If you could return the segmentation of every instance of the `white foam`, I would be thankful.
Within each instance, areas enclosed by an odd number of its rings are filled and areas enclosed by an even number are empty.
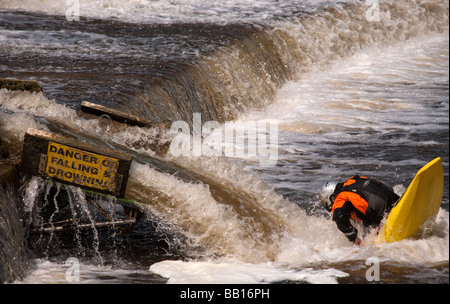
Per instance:
[[[4,89],[0,89],[0,104],[3,109],[14,111],[16,113],[24,113],[27,115],[33,115],[43,117],[53,117],[61,119],[68,119],[73,120],[76,115],[76,111],[56,102],[55,100],[48,99],[42,92],[38,93],[31,93],[27,91],[11,91]]]
[[[422,234],[420,234],[414,238],[410,238],[397,242],[386,244],[382,244],[374,246],[374,254],[384,260],[406,263],[431,265],[444,262],[448,262],[449,258],[449,212],[441,208],[436,218],[436,220],[431,222],[426,229],[422,230]]]
[[[168,284],[252,284],[271,283],[284,281],[301,282],[306,282],[314,284],[333,284],[337,283],[337,279],[348,276],[346,273],[332,268],[321,270],[315,270],[308,268],[298,270],[283,268],[273,263],[256,264],[235,262],[194,262],[172,261],[163,261],[154,264],[150,267],[150,271],[169,279]]]
[[[449,51],[435,46],[448,44],[448,30],[443,33],[417,37],[400,44],[394,44],[390,47],[381,49],[374,47],[359,52],[347,59],[336,62],[324,71],[316,70],[303,75],[301,80],[288,82],[278,91],[274,102],[263,109],[254,111],[240,117],[239,123],[262,119],[279,121],[279,130],[308,134],[318,134],[340,132],[345,136],[345,132],[350,129],[376,129],[382,131],[388,129],[403,128],[408,132],[414,127],[426,128],[429,123],[429,128],[436,127],[435,123],[448,121],[448,116],[442,115],[430,117],[424,114],[424,105],[417,101],[423,97],[413,96],[409,87],[398,84],[417,84],[426,83],[433,79],[437,83],[448,81],[448,70],[442,64]]]
[[[267,261],[267,256],[273,249],[271,244],[273,240],[269,238],[263,241],[259,237],[259,221],[250,217],[240,217],[236,211],[231,205],[218,203],[214,198],[208,186],[199,181],[195,183],[185,182],[174,176],[158,172],[146,165],[133,163],[130,174],[128,195],[144,205],[148,205],[151,210],[162,217],[166,217],[172,223],[178,226],[190,238],[206,248],[212,253],[216,253],[239,257],[242,261]],[[148,191],[156,191],[156,195],[148,202]],[[273,233],[270,237],[277,238],[277,234]],[[249,208],[245,204],[242,208]]]
[[[368,238],[369,245],[361,248],[350,244],[344,239],[336,242],[331,239],[338,237],[339,233],[333,230],[333,226],[327,224],[319,219],[312,220],[308,222],[300,221],[306,230],[296,237],[286,238],[283,251],[279,255],[276,262],[254,263],[246,263],[236,260],[184,261],[164,261],[151,265],[150,271],[168,279],[168,284],[250,284],[271,283],[283,281],[298,281],[319,284],[337,283],[337,279],[349,276],[345,272],[329,267],[325,269],[317,269],[309,268],[308,265],[330,265],[353,261],[358,262],[376,258],[381,264],[394,262],[415,265],[431,266],[448,261],[449,256],[448,225],[449,213],[441,208],[436,222],[432,224],[431,233],[426,237],[414,239],[406,239],[395,243],[371,245]],[[334,235],[330,238],[323,235]],[[307,231],[310,236],[303,234]]]
[[[76,260],[78,264],[68,263],[69,259],[65,261],[58,262],[45,259],[38,259],[34,260],[36,267],[24,279],[15,281],[14,284],[95,284],[99,284],[106,283],[111,284],[138,281],[137,276],[143,281],[152,275],[146,268],[138,269],[129,269],[120,266],[102,265],[86,263],[80,258]],[[75,266],[77,269],[76,277],[73,271]],[[74,260],[74,257],[69,258]]]

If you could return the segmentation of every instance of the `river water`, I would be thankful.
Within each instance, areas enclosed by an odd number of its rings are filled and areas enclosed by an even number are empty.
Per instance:
[[[127,238],[116,231],[97,229],[92,233],[42,235],[30,243],[30,270],[15,283],[67,283],[67,270],[75,265],[79,268],[78,278],[81,283],[367,283],[370,266],[379,266],[379,276],[371,282],[392,283],[448,283],[449,239],[448,149],[449,133],[449,42],[447,1],[255,1],[146,1],[142,0],[80,1],[79,11],[63,1],[16,1],[0,0],[0,77],[38,80],[43,85],[43,93],[35,93],[0,90],[0,126],[2,141],[8,143],[12,156],[19,159],[24,135],[28,127],[49,131],[134,154],[126,195],[142,206],[145,214]],[[388,244],[375,244],[373,233],[366,236],[367,246],[360,248],[349,243],[318,203],[317,190],[328,181],[342,181],[354,174],[378,177],[402,193],[422,166],[436,157],[442,157],[445,182],[443,201],[436,220],[414,238]],[[169,144],[176,135],[162,128],[129,126],[118,130],[104,126],[102,119],[87,119],[77,115],[83,100],[99,103],[168,126],[181,121],[194,135],[192,145],[178,156],[175,148],[163,155],[153,150],[154,144]],[[42,178],[34,177],[21,185],[24,223],[36,221],[31,214],[38,198],[52,188]],[[71,204],[86,213],[88,203],[80,190],[69,188]],[[204,130],[204,143],[219,143],[219,152],[195,145],[195,133]],[[226,132],[209,132],[207,121]],[[232,128],[233,143],[227,140],[227,128]]]

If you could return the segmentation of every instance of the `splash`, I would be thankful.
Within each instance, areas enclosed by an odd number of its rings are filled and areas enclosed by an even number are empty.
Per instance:
[[[72,245],[78,256],[92,256],[91,261],[103,265],[104,261],[100,246],[103,241],[98,227],[103,222],[110,220],[119,220],[123,213],[114,197],[97,196],[92,194],[90,198],[82,189],[45,180],[37,176],[23,182],[22,191],[24,215],[24,226],[28,233],[28,239],[33,250],[38,256],[42,255],[47,258],[63,253],[68,241]],[[115,243],[115,230],[111,229],[111,237],[108,241]],[[115,244],[109,244],[110,248],[114,248]],[[60,232],[66,230],[66,234]]]

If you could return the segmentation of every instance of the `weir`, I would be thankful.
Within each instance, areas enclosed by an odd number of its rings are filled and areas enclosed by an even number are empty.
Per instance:
[[[394,41],[403,41],[428,29],[441,31],[445,26],[448,13],[444,5],[409,1],[381,1],[378,22],[366,17],[369,6],[363,1],[324,7],[313,13],[298,11],[288,18],[282,18],[261,24],[243,23],[216,24],[212,23],[137,24],[110,20],[96,20],[82,19],[76,22],[67,22],[63,16],[54,16],[55,21],[46,25],[46,30],[55,34],[54,40],[84,41],[86,37],[77,33],[93,33],[115,43],[111,46],[118,47],[111,55],[104,56],[104,44],[96,45],[103,40],[92,40],[92,46],[85,45],[83,50],[95,54],[95,61],[81,57],[51,56],[52,65],[58,68],[57,73],[42,73],[33,66],[35,56],[22,58],[20,65],[26,73],[10,71],[24,77],[46,78],[42,85],[48,97],[73,106],[88,114],[103,113],[102,105],[113,110],[106,114],[114,120],[117,115],[128,123],[141,126],[170,125],[173,121],[182,120],[192,124],[193,113],[202,113],[204,121],[213,120],[220,122],[230,121],[249,109],[260,108],[272,102],[275,93],[285,82],[298,80],[306,72],[316,69],[320,70],[339,59],[349,57],[367,46],[388,44]],[[6,27],[18,30],[27,30],[27,24],[39,21],[39,16],[24,13],[19,21],[5,21]],[[128,54],[120,45],[128,45],[134,50]],[[89,83],[84,81],[86,74],[93,80]],[[96,106],[85,107],[87,101]],[[76,43],[67,47],[78,48]]]
[[[124,99],[114,100],[112,107],[153,122],[169,124],[180,119],[192,124],[193,113],[201,113],[204,120],[214,120],[221,123],[234,120],[237,116],[251,109],[261,108],[272,102],[276,91],[288,81],[298,80],[306,72],[323,69],[334,62],[375,44],[380,45],[405,40],[423,31],[422,19],[430,19],[432,15],[444,22],[427,25],[439,29],[445,27],[445,16],[448,12],[432,5],[400,1],[386,2],[381,1],[380,6],[380,19],[375,22],[366,16],[368,6],[361,2],[319,9],[315,14],[299,13],[290,20],[254,25],[250,24],[210,25],[188,24],[161,26],[162,35],[169,29],[177,33],[182,32],[181,27],[200,31],[201,35],[208,29],[213,37],[208,43],[211,47],[206,51],[185,61],[181,60],[176,64],[166,62],[164,65],[150,61],[144,65],[150,70],[160,70],[159,74],[146,76],[142,84],[135,87],[132,93]]]
[[[147,142],[151,128],[166,126],[177,119],[193,124],[193,113],[201,113],[204,120],[229,121],[248,109],[262,107],[271,102],[279,87],[287,81],[301,78],[303,72],[325,67],[337,59],[350,56],[365,47],[402,41],[424,31],[422,27],[438,31],[448,23],[448,16],[439,21],[440,15],[448,15],[448,4],[446,11],[427,3],[416,4],[406,1],[387,3],[381,1],[381,21],[374,23],[364,18],[367,8],[361,0],[361,4],[320,10],[313,14],[300,14],[288,21],[282,20],[262,25],[168,24],[136,25],[107,20],[83,20],[71,24],[60,22],[65,17],[58,17],[44,26],[46,36],[55,33],[54,41],[76,41],[75,49],[89,52],[91,56],[55,56],[49,52],[45,54],[50,57],[44,74],[42,66],[35,67],[36,53],[25,54],[19,63],[5,55],[5,67],[17,67],[17,73],[43,80],[46,96],[79,109],[80,96],[97,103],[82,102],[80,113],[106,123],[105,130],[122,132],[131,138],[104,138],[101,132],[90,134],[88,128],[80,128],[79,121],[72,121],[41,109],[26,111],[27,105],[11,106],[32,116],[50,130],[89,139],[95,142],[106,141],[105,145],[124,148],[116,150],[129,150],[143,162],[131,169],[135,175],[126,194],[137,201],[144,202],[157,197],[154,208],[172,220],[200,243],[220,254],[234,254],[250,261],[274,260],[278,253],[276,246],[287,222],[279,211],[265,210],[272,208],[274,199],[267,197],[264,186],[250,192],[228,179],[229,166],[219,178],[199,168],[200,164],[148,157],[149,149],[163,156],[167,150],[157,137],[155,147]],[[63,210],[74,210],[76,201],[83,201],[80,213],[91,207],[102,213],[106,210],[101,201],[112,199],[114,204],[136,211],[132,201],[123,200],[123,176],[121,170],[105,169],[101,175],[122,175],[107,185],[99,176],[100,170],[84,170],[90,175],[74,181],[74,171],[95,162],[89,156],[85,159],[73,149],[90,150],[83,144],[72,146],[69,141],[60,142],[52,137],[53,142],[62,145],[62,153],[48,157],[49,150],[38,140],[29,147],[34,151],[22,160],[33,163],[27,186],[38,188],[36,196],[28,199],[33,210],[46,212],[45,216],[35,216],[36,231],[50,234],[61,231],[100,227],[103,222],[88,218],[86,222],[76,222],[68,218],[59,218]],[[136,43],[122,38],[127,35],[137,38],[147,37],[158,44],[174,45],[177,52],[183,50],[183,55],[149,56],[162,50],[145,49],[147,43]],[[99,41],[107,46],[129,45],[134,55],[141,46],[146,50],[145,56],[128,57],[124,51],[101,56],[89,46]],[[193,204],[190,191],[198,180],[199,190],[204,190],[206,199],[202,198],[199,205]],[[224,208],[225,216],[201,212],[190,214],[198,207],[204,209],[206,203],[214,210]],[[200,49],[198,54],[185,59],[184,52],[195,54],[197,37],[208,44],[207,49]],[[251,252],[229,243],[230,236],[255,250]],[[38,14],[24,14],[27,26],[42,17]],[[111,218],[103,221],[128,226],[127,218]],[[101,38],[81,40],[78,33],[98,34]],[[60,168],[51,167],[52,157],[71,156],[70,160],[54,161]],[[64,191],[68,204],[64,206],[55,203]],[[28,30],[15,19],[11,23],[14,30]],[[129,125],[136,126],[137,135],[148,134],[135,141]],[[96,149],[97,154],[116,159],[115,154],[104,155]],[[437,21],[426,23],[428,15]],[[9,30],[8,18],[2,23]],[[213,44],[208,43],[210,36],[216,40]],[[58,73],[54,73],[53,67],[58,67]],[[93,187],[94,194],[87,192]],[[38,200],[44,205],[36,206]],[[384,18],[389,11],[390,18]],[[100,208],[94,205],[98,200]]]

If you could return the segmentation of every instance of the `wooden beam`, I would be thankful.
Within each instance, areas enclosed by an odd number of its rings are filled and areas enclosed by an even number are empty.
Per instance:
[[[134,125],[142,127],[151,127],[158,126],[158,124],[143,118],[115,109],[114,109],[101,105],[86,101],[82,101],[81,106],[80,112],[81,116],[87,116],[84,114],[89,114],[93,115],[98,116],[106,115],[114,121],[131,125]]]

